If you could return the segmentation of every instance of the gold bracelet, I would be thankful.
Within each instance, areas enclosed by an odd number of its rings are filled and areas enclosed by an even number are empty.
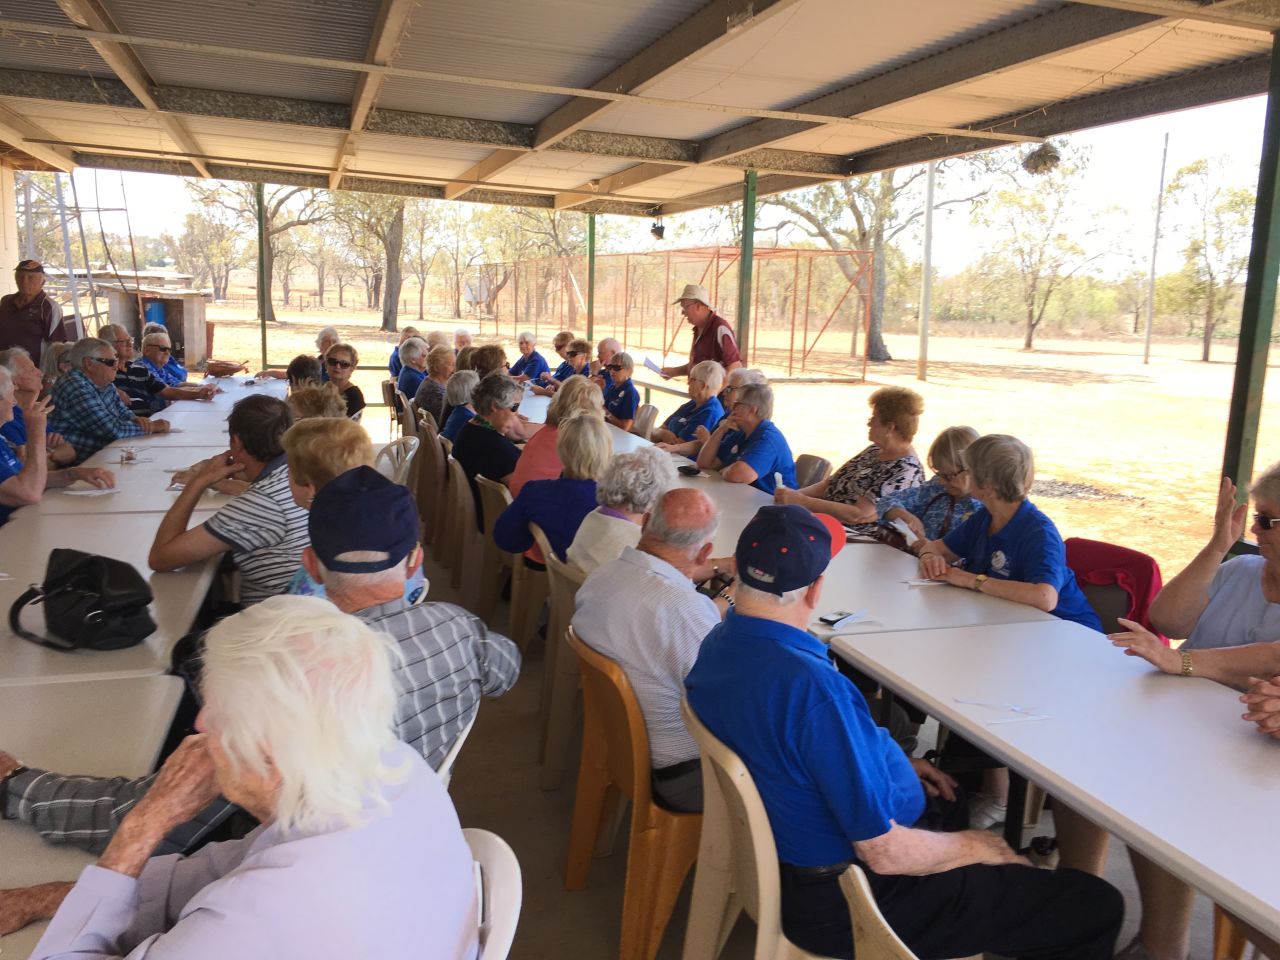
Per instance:
[[[1187,650],[1180,651],[1181,661],[1181,675],[1185,677],[1190,677],[1195,675],[1194,670],[1191,651]]]

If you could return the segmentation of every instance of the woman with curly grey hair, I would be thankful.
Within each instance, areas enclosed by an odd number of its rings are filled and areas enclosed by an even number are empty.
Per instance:
[[[618,557],[626,546],[634,546],[639,542],[643,525],[660,497],[675,484],[676,474],[670,457],[656,447],[646,447],[631,453],[615,456],[603,474],[596,491],[597,508],[585,517],[567,553],[568,561],[589,574],[597,567]]]

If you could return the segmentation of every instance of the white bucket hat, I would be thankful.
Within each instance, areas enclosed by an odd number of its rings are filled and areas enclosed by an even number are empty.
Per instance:
[[[691,284],[686,285],[680,295],[674,303],[679,303],[683,300],[689,299],[698,301],[709,307],[710,305],[710,297],[705,287],[699,284]]]

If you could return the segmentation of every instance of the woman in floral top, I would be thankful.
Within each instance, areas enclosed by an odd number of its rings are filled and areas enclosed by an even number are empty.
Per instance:
[[[912,390],[902,387],[887,387],[874,391],[869,398],[872,414],[868,422],[870,445],[847,462],[829,478],[799,490],[777,488],[774,502],[804,506],[812,511],[830,514],[856,533],[871,533],[877,525],[876,501],[887,495],[921,485],[924,480],[923,468],[911,444],[923,410],[923,398]]]

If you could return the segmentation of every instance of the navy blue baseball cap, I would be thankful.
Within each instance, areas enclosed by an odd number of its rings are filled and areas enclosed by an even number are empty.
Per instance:
[[[824,572],[830,561],[846,542],[845,530],[836,518],[823,514],[815,514],[798,505],[768,505],[762,507],[742,531],[735,552],[738,577],[744,584],[764,592],[778,595],[810,585]]]
[[[407,487],[393,482],[371,467],[360,466],[341,474],[323,487],[315,496],[309,512],[308,525],[312,549],[327,570],[348,573],[371,573],[386,570],[403,562],[418,544],[419,518],[414,501]],[[343,561],[337,559],[340,555],[356,551],[386,553],[386,559],[372,561]]]

